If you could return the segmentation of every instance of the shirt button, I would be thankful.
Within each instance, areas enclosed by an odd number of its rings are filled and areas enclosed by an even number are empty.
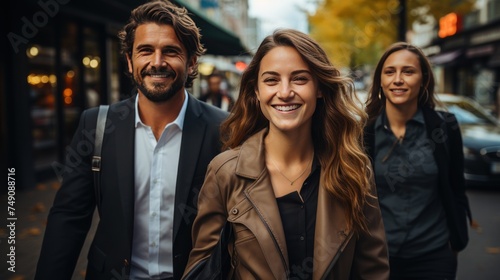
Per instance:
[[[156,217],[157,213],[156,215],[156,212],[154,212],[150,215],[153,217]]]
[[[156,247],[156,243],[154,242],[152,242],[151,245],[151,247]]]
[[[305,239],[304,236],[300,236],[300,240],[303,241]]]
[[[232,214],[235,215],[239,213],[237,212],[239,212],[237,208],[233,208],[231,211]]]
[[[303,209],[304,207],[304,205],[300,205],[300,208]]]

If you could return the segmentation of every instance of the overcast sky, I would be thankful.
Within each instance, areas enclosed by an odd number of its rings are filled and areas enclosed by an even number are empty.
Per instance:
[[[249,12],[250,16],[255,17],[260,19],[261,29],[260,37],[263,38],[277,28],[293,28],[307,33],[308,27],[306,14],[300,10],[303,8],[309,10],[313,9],[314,5],[310,4],[311,0],[249,0],[249,4],[250,8]]]

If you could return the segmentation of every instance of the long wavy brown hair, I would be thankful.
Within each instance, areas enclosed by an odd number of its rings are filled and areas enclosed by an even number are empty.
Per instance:
[[[370,168],[370,162],[364,151],[362,137],[363,129],[366,119],[366,114],[355,101],[354,87],[351,79],[343,75],[333,66],[323,49],[309,36],[299,31],[288,29],[281,29],[266,37],[260,45],[252,60],[242,75],[238,98],[228,118],[222,125],[221,129],[224,148],[234,148],[240,145],[252,135],[269,126],[269,122],[262,113],[256,95],[257,80],[260,64],[264,56],[272,49],[279,46],[285,46],[295,48],[308,65],[313,77],[318,80],[318,85],[323,97],[317,100],[317,106],[312,118],[312,136],[315,152],[321,165],[323,175],[321,185],[347,208],[347,219],[349,227],[358,230],[366,230],[366,225],[363,210],[367,198],[370,194],[372,172]]]
[[[388,47],[380,59],[375,70],[371,87],[369,91],[366,103],[366,111],[368,115],[368,124],[373,123],[380,114],[385,106],[386,98],[382,91],[381,80],[382,69],[385,62],[392,53],[402,50],[407,50],[417,55],[418,57],[422,73],[422,82],[419,94],[418,101],[419,106],[434,109],[439,102],[437,100],[434,93],[435,81],[430,62],[421,50],[417,47],[405,42],[397,42]]]

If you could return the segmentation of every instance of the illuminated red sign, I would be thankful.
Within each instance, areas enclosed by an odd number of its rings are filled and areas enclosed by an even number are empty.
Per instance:
[[[461,18],[458,14],[454,13],[450,13],[440,18],[439,23],[439,28],[438,37],[443,38],[454,35],[460,30],[461,30]]]

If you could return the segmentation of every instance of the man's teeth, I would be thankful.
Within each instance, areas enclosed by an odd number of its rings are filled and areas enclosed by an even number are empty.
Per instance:
[[[285,106],[275,106],[276,109],[280,111],[291,111],[296,109],[300,107],[299,105],[289,105]]]
[[[162,75],[158,74],[151,74],[151,77],[156,78],[165,78],[168,76],[165,74],[160,74]]]

